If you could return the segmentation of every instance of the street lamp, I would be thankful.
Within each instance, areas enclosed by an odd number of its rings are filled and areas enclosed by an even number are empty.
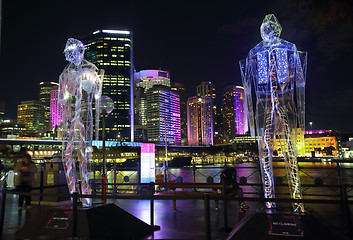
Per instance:
[[[311,132],[313,130],[313,128],[312,130],[313,122],[309,122]]]
[[[107,116],[113,111],[114,107],[114,103],[112,99],[110,97],[103,95],[100,100],[100,108],[102,116],[102,137],[103,147],[102,152],[103,158],[102,171],[102,200],[101,202],[105,204],[106,200],[103,196],[107,195],[106,194],[106,155],[105,136],[105,121]]]

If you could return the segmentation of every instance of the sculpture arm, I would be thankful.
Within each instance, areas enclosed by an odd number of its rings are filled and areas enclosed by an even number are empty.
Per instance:
[[[62,74],[59,76],[59,80],[58,97],[58,101],[60,104],[64,104],[67,101],[66,96],[67,93],[65,92],[67,91],[66,86],[67,78],[64,70]]]
[[[305,94],[306,74],[307,58],[307,54],[306,52],[302,52],[296,51],[296,75],[295,82],[296,80],[297,105],[298,123],[298,127],[302,129],[302,131],[305,131]]]
[[[255,137],[254,112],[253,109],[252,97],[251,92],[252,91],[251,86],[251,82],[252,78],[250,70],[251,69],[250,62],[249,58],[247,58],[240,61],[239,61],[242,80],[244,89],[244,107],[247,115],[247,119],[249,124],[249,130],[252,137]]]
[[[95,83],[94,88],[95,107],[96,111],[95,112],[95,139],[98,140],[99,136],[99,126],[100,108],[100,103],[102,92],[103,80],[104,74],[104,70],[100,69],[99,69],[97,74]]]

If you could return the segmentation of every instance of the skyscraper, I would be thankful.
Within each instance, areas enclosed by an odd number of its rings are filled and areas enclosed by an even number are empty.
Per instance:
[[[211,81],[207,82],[205,81],[200,83],[197,87],[197,97],[206,96],[211,97],[213,101],[213,103],[215,103],[216,97],[216,92],[215,85],[210,82]]]
[[[204,96],[199,97],[195,96],[189,98],[187,102],[187,119],[188,141],[188,145],[213,145],[213,132],[214,134],[213,125],[213,102],[211,98],[212,97]]]
[[[221,118],[220,120],[217,113],[216,96],[216,89],[214,84],[210,81],[209,81],[200,82],[202,83],[197,86],[197,97],[206,96],[210,97],[212,99],[213,107],[213,124],[214,136],[214,140],[216,140],[220,139],[221,131],[220,126],[221,128]]]
[[[27,131],[27,136],[37,137],[38,136],[43,136],[45,132],[44,125],[45,127],[45,106],[40,103],[42,102],[34,100],[30,100],[32,101],[22,101],[20,105],[18,105],[17,118],[17,122],[21,124],[25,124]]]
[[[0,101],[0,123],[4,120],[5,114],[5,102],[4,101]]]
[[[236,130],[235,127],[235,121],[234,100],[234,86],[229,86],[224,89],[223,96],[222,107],[223,127],[223,133],[226,141],[229,142],[235,137]]]
[[[222,111],[223,119],[223,132],[225,137],[228,142],[232,140],[236,135],[240,135],[245,134],[248,130],[248,124],[246,114],[244,110],[244,91],[243,87],[239,86],[229,86],[225,88],[223,95],[223,113]]]
[[[149,89],[156,85],[162,85],[170,87],[170,77],[169,72],[160,70],[142,70],[134,74],[134,86],[135,84],[134,92],[135,122],[136,127],[143,126],[147,126],[147,96],[146,94]]]
[[[234,103],[235,119],[236,130],[236,134],[239,135],[245,134],[248,130],[248,123],[247,116],[245,112],[244,103],[244,88],[240,86],[236,86],[235,89]]]
[[[57,90],[59,85],[58,83],[54,82],[40,82],[40,101],[43,106],[44,106],[45,112],[45,117],[44,115],[45,121],[44,125],[45,129],[46,133],[47,132],[52,130],[51,126],[50,107],[50,101],[51,103],[50,95],[52,90]]]
[[[114,109],[106,119],[106,136],[107,140],[129,141],[134,141],[134,136],[133,132],[134,128],[133,107],[133,54],[132,34],[130,31],[116,30],[99,30],[84,38],[84,40],[86,51],[85,55],[88,60],[96,65],[100,69],[105,69],[104,77],[102,95],[107,95],[114,101]]]
[[[171,83],[171,90],[176,92],[179,94],[180,98],[180,109],[181,129],[181,133],[182,145],[187,145],[187,115],[186,104],[187,100],[186,95],[186,91],[184,85],[180,83]]]
[[[60,126],[63,120],[63,109],[62,105],[58,103],[58,89],[54,89],[56,90],[52,90],[50,94],[50,113],[51,123],[51,127],[52,131],[56,126]]]
[[[156,143],[163,144],[167,141],[167,144],[174,145],[181,145],[181,137],[180,114],[180,98],[178,94],[170,90],[170,87],[165,86],[161,85],[156,85],[147,91],[147,121],[148,141]]]

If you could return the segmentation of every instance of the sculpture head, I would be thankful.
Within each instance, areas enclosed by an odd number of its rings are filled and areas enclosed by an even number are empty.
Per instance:
[[[266,15],[262,23],[260,28],[261,36],[264,42],[271,45],[276,42],[279,38],[282,30],[282,28],[276,17],[272,14],[267,14],[269,15]]]
[[[84,55],[84,46],[82,42],[78,40],[73,38],[69,38],[67,41],[64,52],[66,60],[76,65],[77,66],[82,62]]]

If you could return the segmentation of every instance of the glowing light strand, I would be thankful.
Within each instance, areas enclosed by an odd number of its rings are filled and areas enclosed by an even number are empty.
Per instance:
[[[64,70],[59,79],[59,95],[58,99],[59,103],[63,104],[63,160],[69,192],[72,193],[78,191],[78,177],[81,182],[81,194],[90,194],[88,165],[91,158],[92,152],[93,129],[92,102],[93,98],[95,98],[96,117],[95,121],[96,125],[96,140],[98,137],[98,128],[99,106],[102,88],[102,83],[103,71],[99,71],[94,65],[83,59],[84,47],[82,43],[75,39],[69,39],[65,49],[65,57],[70,63]],[[91,207],[91,200],[88,198],[81,198],[83,207]],[[79,161],[79,177],[76,171],[76,161]]]
[[[289,188],[291,197],[295,199],[301,199],[302,197],[296,151],[296,133],[292,140],[292,130],[297,128],[299,122],[299,129],[304,132],[305,94],[306,62],[306,53],[298,52],[294,44],[279,38],[282,29],[276,17],[271,13],[265,16],[260,29],[263,41],[256,45],[249,53],[246,61],[242,60],[239,62],[244,89],[247,111],[249,118],[250,131],[252,136],[255,136],[254,121],[256,119],[256,126],[259,139],[259,155],[264,192],[265,198],[274,198],[275,194],[273,177],[272,160],[273,149],[276,136],[280,137],[280,143],[286,166]],[[255,117],[253,111],[252,101],[251,80],[255,87],[256,100]],[[294,212],[299,213],[304,212],[304,207],[302,203],[295,203],[293,206]],[[275,203],[267,202],[266,205],[269,208],[275,207]],[[293,98],[296,93],[297,102]],[[300,64],[303,60],[303,66]]]

